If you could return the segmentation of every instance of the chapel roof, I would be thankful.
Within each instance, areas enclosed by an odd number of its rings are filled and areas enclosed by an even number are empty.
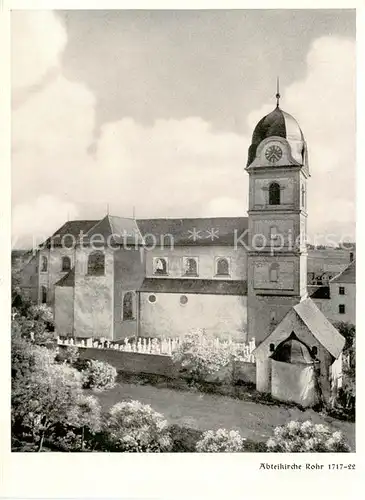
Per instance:
[[[292,319],[296,316],[306,327],[309,331],[317,340],[333,357],[337,359],[342,351],[345,344],[345,339],[318,308],[311,298],[307,298],[291,308],[287,314],[271,333],[258,345],[253,353],[255,355],[263,349],[268,349],[269,344],[275,341],[279,336],[284,340],[286,339],[281,337],[286,333],[284,328],[288,328],[287,337],[292,331]]]
[[[345,344],[345,339],[317,307],[313,301],[309,298],[302,301],[293,307],[296,313],[317,340],[337,359]]]

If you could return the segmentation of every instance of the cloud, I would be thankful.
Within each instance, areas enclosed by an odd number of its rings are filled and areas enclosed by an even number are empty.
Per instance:
[[[60,57],[65,47],[67,39],[67,34],[65,29],[54,13],[46,10],[30,11],[13,10],[11,14],[11,27],[13,35],[11,39],[11,50],[12,64],[11,68],[12,88],[19,89],[37,84],[44,78],[48,71],[59,65]]]
[[[244,171],[250,137],[216,131],[199,116],[178,120],[158,120],[150,126],[144,126],[127,117],[103,125],[95,143],[94,135],[95,113],[95,97],[83,84],[69,81],[61,74],[28,97],[13,113],[13,203],[14,207],[13,230],[16,235],[25,234],[31,226],[33,232],[55,231],[65,220],[67,211],[78,213],[80,217],[93,219],[104,216],[107,203],[114,215],[131,216],[134,206],[138,217],[246,216],[248,201],[248,176]],[[328,37],[315,40],[307,56],[307,76],[282,90],[282,107],[297,118],[305,134],[309,147],[312,177],[309,186],[309,228],[311,232],[324,231],[354,233],[354,143],[355,139],[354,122],[354,43],[344,39]],[[273,109],[273,104],[269,103],[247,116],[251,131],[262,116]],[[55,35],[54,56],[47,67],[57,64],[62,48],[61,37]],[[38,224],[38,217],[47,223]]]
[[[33,248],[43,242],[54,232],[55,228],[60,227],[64,224],[68,217],[71,219],[79,216],[78,210],[75,204],[65,202],[57,197],[46,195],[48,196],[41,196],[32,203],[17,204],[14,209],[12,215],[13,237],[12,248]]]
[[[356,111],[355,96],[355,42],[344,38],[334,37],[322,37],[315,40],[307,54],[307,74],[303,80],[295,82],[281,91],[282,97],[280,105],[298,120],[308,145],[311,176],[308,187],[308,202],[309,206],[308,231],[313,234],[328,232],[336,234],[339,239],[343,234],[355,236],[355,156],[356,146],[355,115]],[[248,118],[251,127],[265,114],[270,110],[270,105],[265,104],[260,110],[253,111]]]

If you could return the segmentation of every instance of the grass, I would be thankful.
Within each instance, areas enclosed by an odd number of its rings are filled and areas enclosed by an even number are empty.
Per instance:
[[[342,431],[352,449],[355,450],[355,427],[353,423],[341,421],[319,413],[311,409],[302,410],[294,406],[284,405],[265,404],[261,402],[242,400],[220,395],[189,391],[182,389],[178,390],[165,387],[158,387],[149,385],[147,380],[142,378],[139,384],[134,383],[130,380],[117,383],[115,388],[97,395],[104,410],[108,410],[114,404],[123,400],[138,400],[145,404],[150,404],[155,410],[164,415],[170,425],[175,425],[192,429],[196,431],[215,430],[222,428],[238,430],[245,439],[256,443],[264,442],[272,435],[275,427],[286,424],[289,420],[310,421],[327,425],[332,429]]]

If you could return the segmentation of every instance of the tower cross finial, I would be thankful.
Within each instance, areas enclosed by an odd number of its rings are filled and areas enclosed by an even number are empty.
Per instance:
[[[281,96],[280,97],[279,82],[279,77],[277,77],[277,87],[276,98],[277,102],[276,106],[278,109],[279,105],[279,101]]]

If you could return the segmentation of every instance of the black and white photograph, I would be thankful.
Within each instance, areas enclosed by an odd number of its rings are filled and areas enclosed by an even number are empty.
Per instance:
[[[89,8],[10,9],[11,155],[11,282],[8,287],[11,366],[10,455],[78,453],[78,468],[87,455],[104,453],[128,463],[127,454],[201,454],[232,454],[245,460],[250,453],[260,469],[281,463],[280,468],[316,469],[329,456],[324,469],[348,468],[344,481],[352,482],[351,469],[355,469],[356,273],[356,8],[217,9]]]

